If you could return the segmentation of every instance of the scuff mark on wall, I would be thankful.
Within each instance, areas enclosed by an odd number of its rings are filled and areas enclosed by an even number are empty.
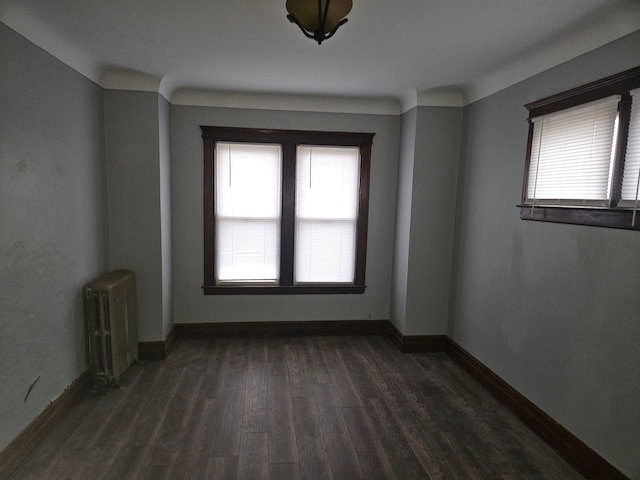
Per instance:
[[[31,384],[28,389],[24,398],[23,403],[26,403],[26,401],[33,389],[37,382],[40,380],[41,376],[39,374],[38,376]]]
[[[23,173],[30,169],[25,159],[21,159],[16,165],[17,169],[20,173]]]

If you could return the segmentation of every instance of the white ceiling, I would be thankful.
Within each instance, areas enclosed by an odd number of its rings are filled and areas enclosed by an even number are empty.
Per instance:
[[[297,27],[286,19],[285,0],[0,0],[1,21],[103,87],[160,91],[169,100],[186,97],[184,91],[214,91],[245,98],[253,94],[281,94],[326,97],[369,97],[394,101],[404,109],[415,105],[436,104],[451,105],[469,103],[539,72],[640,29],[640,0],[355,0],[348,22],[332,38],[319,45],[303,36]]]

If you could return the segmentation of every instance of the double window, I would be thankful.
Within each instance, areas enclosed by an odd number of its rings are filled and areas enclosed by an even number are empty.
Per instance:
[[[640,183],[640,67],[527,105],[530,125],[526,167],[520,218],[632,229],[640,229],[640,219],[638,215]]]
[[[332,293],[362,293],[365,288],[365,275],[369,171],[373,133],[318,132],[281,130],[262,130],[203,126],[204,154],[204,290],[206,294]]]

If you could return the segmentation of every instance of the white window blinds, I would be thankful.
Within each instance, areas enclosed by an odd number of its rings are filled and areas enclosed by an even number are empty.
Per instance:
[[[215,152],[215,177],[216,283],[247,282],[274,283],[278,281],[279,272],[281,198],[281,145],[266,144],[230,143],[217,142]]]
[[[294,259],[295,283],[354,283],[356,241],[356,224],[358,212],[358,204],[360,157],[359,147],[297,146],[297,158],[295,240],[295,254]]]
[[[638,197],[640,169],[640,90],[631,91],[632,101],[631,117],[629,127],[622,185],[621,196],[621,200],[625,202],[633,202],[635,208],[637,208],[639,198]]]
[[[600,100],[532,119],[534,123],[527,188],[527,200],[536,203],[564,203],[569,200],[595,204],[602,204],[608,199],[613,141],[615,131],[619,96],[612,96]]]

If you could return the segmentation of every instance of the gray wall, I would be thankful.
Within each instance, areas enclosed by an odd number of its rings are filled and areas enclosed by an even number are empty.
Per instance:
[[[111,90],[104,92],[105,100],[105,122],[106,156],[108,177],[110,269],[132,269],[136,274],[138,309],[138,331],[140,341],[158,341],[164,339],[171,322],[170,297],[162,296],[170,291],[171,243],[170,234],[170,176],[168,146],[170,118],[168,107],[157,93]]]
[[[391,273],[398,161],[400,118],[396,116],[376,115],[357,115],[174,106],[172,112],[172,160],[174,283],[174,318],[176,323],[319,320],[360,320],[389,318]],[[371,171],[368,247],[367,252],[366,292],[362,295],[204,296],[201,289],[203,278],[203,177],[203,150],[200,125],[320,130],[374,132]]]
[[[391,322],[405,335],[443,335],[447,332],[455,211],[457,172],[462,122],[462,108],[428,107],[420,106],[402,115],[402,124],[393,273]]]
[[[397,208],[395,224],[395,234],[393,263],[390,319],[397,329],[403,334],[406,330],[407,288],[409,261],[413,183],[413,170],[415,155],[417,108],[413,108],[401,116],[401,132],[399,156],[397,199]]]
[[[160,206],[161,232],[162,295],[162,339],[166,338],[173,325],[173,271],[172,248],[171,171],[171,104],[159,94],[158,99],[159,143]]]
[[[458,194],[455,249],[456,260],[449,334],[454,340],[592,448],[632,478],[640,478],[640,270],[640,237],[637,232],[591,227],[521,221],[516,204],[520,201],[527,136],[527,112],[523,104],[638,65],[640,57],[640,36],[640,32],[534,77],[465,108]]]
[[[107,264],[104,170],[102,90],[86,79],[39,49],[0,23],[0,451],[12,440],[54,399],[86,369],[82,292],[83,285],[103,272]],[[36,381],[30,394],[25,400],[29,386]]]
[[[412,205],[408,278],[407,285],[407,322],[405,335],[445,335],[447,330],[455,213],[456,189],[462,120],[462,109],[451,107],[418,107],[415,155],[413,170]]]

